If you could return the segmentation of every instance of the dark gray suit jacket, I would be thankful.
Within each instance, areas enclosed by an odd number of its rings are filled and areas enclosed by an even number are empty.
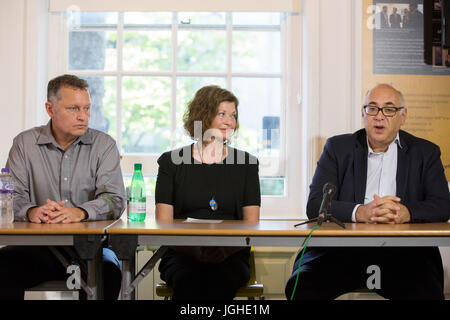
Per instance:
[[[400,129],[399,136],[402,148],[398,147],[397,174],[396,178],[397,188],[396,196],[401,197],[401,203],[409,209],[412,223],[427,222],[442,222],[450,219],[450,199],[449,190],[442,163],[440,159],[440,150],[438,146],[426,140],[414,136]],[[307,205],[307,214],[309,218],[317,217],[323,194],[323,185],[329,181],[337,187],[331,206],[331,211],[334,217],[344,222],[351,222],[352,212],[356,204],[363,204],[366,188],[368,148],[365,129],[361,129],[352,134],[339,135],[328,139],[318,163],[310,188],[310,192]],[[305,253],[302,264],[324,254],[326,249],[312,249]]]

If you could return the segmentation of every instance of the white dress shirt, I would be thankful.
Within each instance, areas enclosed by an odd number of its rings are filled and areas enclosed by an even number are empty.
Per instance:
[[[397,158],[398,149],[397,145],[401,148],[398,132],[396,137],[389,146],[386,152],[380,152],[378,153],[374,152],[367,140],[368,150],[367,177],[365,197],[364,200],[364,205],[374,200],[374,194],[376,194],[380,197],[389,196],[396,196],[396,188]],[[362,204],[357,204],[352,213],[352,221],[356,223],[356,214],[357,208]]]

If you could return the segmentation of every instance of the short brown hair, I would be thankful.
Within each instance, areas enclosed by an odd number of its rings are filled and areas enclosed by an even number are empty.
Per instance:
[[[238,106],[239,102],[236,96],[232,92],[215,85],[212,85],[203,87],[197,91],[194,97],[190,102],[184,114],[183,120],[184,122],[184,127],[187,132],[193,139],[197,139],[202,138],[194,136],[194,121],[202,121],[202,134],[210,128],[212,122],[217,114],[220,103],[225,102],[231,102],[235,103],[236,111],[236,126],[235,130],[237,130],[239,126],[238,119]]]
[[[88,89],[88,85],[87,81],[76,76],[68,74],[64,74],[53,79],[49,81],[47,88],[47,101],[50,101],[51,98],[55,97],[59,100],[61,98],[59,94],[59,90],[63,87],[70,87],[87,90]]]

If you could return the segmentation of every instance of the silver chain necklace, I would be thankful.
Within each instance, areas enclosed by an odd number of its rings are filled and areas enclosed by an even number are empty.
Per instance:
[[[214,200],[215,196],[213,193],[211,200],[209,202],[210,209],[214,212],[215,211],[218,209],[218,204],[216,200],[215,199]],[[202,155],[202,151],[201,150],[198,141],[197,144],[197,149],[203,166],[204,163]]]

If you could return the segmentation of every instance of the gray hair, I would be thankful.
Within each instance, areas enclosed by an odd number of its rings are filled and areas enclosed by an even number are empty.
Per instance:
[[[53,79],[49,81],[47,88],[47,101],[51,101],[52,98],[56,98],[56,100],[60,100],[61,98],[59,91],[61,87],[71,87],[84,90],[88,90],[88,85],[87,81],[76,76],[68,74],[64,74]]]

